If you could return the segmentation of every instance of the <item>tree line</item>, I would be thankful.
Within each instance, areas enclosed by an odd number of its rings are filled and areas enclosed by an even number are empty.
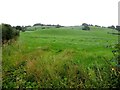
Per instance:
[[[6,24],[2,23],[1,25],[0,23],[0,29],[1,27],[0,31],[1,29],[0,34],[2,34],[2,37],[0,39],[4,45],[5,41],[6,42],[13,40],[14,39],[15,41],[20,34],[20,31],[24,32],[25,31],[27,27],[32,27],[30,26],[11,26],[10,24]],[[120,31],[120,26],[116,26],[116,27],[112,25],[113,26],[103,27],[102,25],[102,27],[98,25],[95,25],[84,23],[82,25],[82,30],[90,30],[90,26],[100,27],[103,28],[107,28],[114,29]],[[47,25],[39,23],[37,23],[32,26],[55,26],[57,28],[64,27],[58,24],[56,25],[47,24]]]
[[[57,24],[58,25],[46,24],[37,23],[32,26],[52,26],[57,28],[64,27],[64,26]]]
[[[90,26],[92,26],[104,28],[114,29],[115,30],[120,31],[120,26],[116,26],[112,25],[107,27],[103,26],[95,25],[84,23],[82,25],[82,30],[90,30]]]

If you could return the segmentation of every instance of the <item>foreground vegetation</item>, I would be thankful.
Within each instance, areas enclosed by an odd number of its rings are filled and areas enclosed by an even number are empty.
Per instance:
[[[37,87],[44,88],[90,88],[110,88],[119,87],[120,79],[120,73],[116,69],[114,66],[116,65],[116,59],[111,50],[115,50],[115,44],[117,44],[118,40],[118,35],[110,34],[113,33],[117,33],[117,31],[112,29],[96,27],[90,27],[91,29],[87,31],[81,30],[80,27],[69,27],[53,28],[55,27],[41,29],[40,27],[36,29],[31,27],[33,31],[29,31],[23,32],[20,33],[20,36],[17,41],[9,45],[4,46],[2,52],[3,50],[3,63],[2,65],[3,71],[2,75],[3,79],[3,88],[17,88],[21,87],[26,88],[39,88]]]

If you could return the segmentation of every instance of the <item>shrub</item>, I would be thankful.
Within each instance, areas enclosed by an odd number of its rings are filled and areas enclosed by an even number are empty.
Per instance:
[[[120,31],[120,26],[116,26],[116,30]]]
[[[108,26],[108,28],[113,29],[115,29],[115,26],[111,25],[113,26]]]
[[[2,24],[2,39],[3,45],[6,41],[7,42],[12,39],[16,39],[17,36],[19,36],[19,31],[11,27],[11,25],[7,24]]]
[[[82,30],[90,30],[90,26],[89,28],[88,24],[84,23],[82,25]]]
[[[45,27],[42,27],[42,29],[45,29]]]
[[[27,27],[21,26],[16,26],[15,29],[20,31],[25,32],[25,28]]]
[[[56,28],[60,28],[61,27],[58,23],[58,25],[56,25]]]

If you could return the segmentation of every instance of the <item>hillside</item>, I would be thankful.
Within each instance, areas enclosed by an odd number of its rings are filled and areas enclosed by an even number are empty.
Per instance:
[[[117,44],[118,40],[118,35],[110,34],[113,33],[117,33],[117,31],[112,29],[96,27],[90,27],[91,29],[89,31],[81,30],[81,27],[64,27],[58,28],[52,27],[43,29],[39,27],[37,28],[31,27],[33,28],[28,28],[33,31],[20,32],[20,38],[19,36],[18,40],[10,45],[7,45],[3,47],[3,87],[26,87],[31,88],[31,87],[35,88],[39,87],[41,88],[50,87],[54,87],[61,88],[59,87],[72,88],[88,88],[95,87],[99,88],[99,87],[103,88],[108,87],[116,87],[118,84],[118,82],[114,82],[119,78],[114,78],[115,74],[112,70],[113,67],[108,64],[107,62],[113,63],[110,65],[115,65],[116,63],[115,62],[111,62],[111,60],[115,58],[112,52],[115,48],[115,44]]]

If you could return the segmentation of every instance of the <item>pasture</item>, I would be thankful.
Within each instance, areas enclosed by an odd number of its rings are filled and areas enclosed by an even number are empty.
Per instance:
[[[13,88],[11,87],[17,88],[21,87],[28,88],[78,88],[92,88],[96,87],[98,88],[117,87],[118,85],[117,78],[115,78],[116,76],[115,71],[112,70],[112,65],[115,65],[115,62],[111,62],[111,60],[115,58],[112,52],[115,49],[114,46],[118,41],[118,35],[114,35],[109,33],[117,33],[117,31],[112,29],[96,27],[89,27],[92,29],[89,31],[81,30],[81,28],[79,27],[64,27],[58,28],[52,27],[43,29],[38,27],[39,28],[33,28],[32,27],[30,31],[22,32],[21,31],[20,36],[17,41],[9,45],[4,46],[2,49],[2,67],[3,71],[2,75],[3,79],[2,84],[3,82],[3,88]],[[111,63],[111,64],[110,66],[109,63]]]

